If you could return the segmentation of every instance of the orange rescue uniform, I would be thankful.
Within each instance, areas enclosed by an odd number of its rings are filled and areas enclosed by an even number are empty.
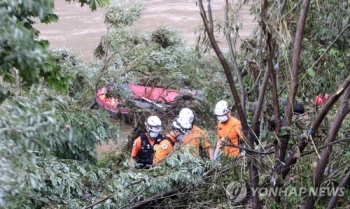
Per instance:
[[[133,144],[132,152],[131,153],[131,157],[136,158],[138,154],[141,149],[141,137],[139,136],[140,137],[136,138]],[[154,146],[155,140],[153,140],[148,137],[147,137],[149,142],[152,147]]]
[[[163,139],[156,147],[154,156],[153,160],[153,164],[157,164],[158,162],[162,160],[172,151],[173,147],[171,143],[167,139]],[[170,138],[171,141],[175,144],[176,140],[177,142],[176,138],[169,134],[167,134],[166,137]]]
[[[199,149],[202,144],[202,147],[204,149],[211,147],[210,146],[210,142],[208,141],[206,132],[194,125],[193,125],[192,129],[189,133],[185,134],[185,135],[181,142],[184,144],[185,144],[190,147],[194,147],[197,154],[199,155]],[[204,143],[201,144],[201,141],[202,142]]]
[[[239,144],[239,138],[243,138],[243,135],[241,131],[241,122],[237,119],[231,116],[229,120],[224,123],[220,122],[218,124],[217,131],[217,135],[219,139],[219,140],[223,137],[227,137],[232,144],[237,145]],[[238,156],[240,152],[238,148],[233,147],[229,146],[225,146],[223,149],[225,155],[229,156],[234,157]]]

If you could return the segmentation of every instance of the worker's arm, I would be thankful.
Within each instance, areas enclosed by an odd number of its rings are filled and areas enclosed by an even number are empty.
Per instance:
[[[213,160],[217,160],[220,152],[221,152],[221,148],[225,139],[224,137],[220,139],[218,139],[216,146],[216,148],[213,155]]]
[[[141,138],[139,137],[134,141],[131,153],[130,163],[130,167],[135,167],[135,165],[137,161],[137,156],[141,148]]]
[[[240,124],[237,126],[236,127],[236,131],[239,137],[239,138],[244,139],[243,133],[242,132],[242,128]]]
[[[130,160],[130,166],[131,168],[135,168],[137,160],[137,158],[131,157]]]
[[[210,146],[208,149],[208,153],[210,160],[213,160],[214,155],[214,151]]]
[[[154,155],[153,162],[153,164],[157,164],[158,163],[166,157],[170,152],[172,148],[171,144],[166,140],[163,140],[157,147],[157,149]]]

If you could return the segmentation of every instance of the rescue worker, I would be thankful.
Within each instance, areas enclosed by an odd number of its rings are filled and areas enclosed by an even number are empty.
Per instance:
[[[231,111],[229,106],[227,102],[223,100],[220,101],[215,105],[214,113],[219,121],[217,127],[217,134],[218,140],[214,154],[214,160],[217,160],[220,152],[223,151],[224,155],[232,157],[236,157],[240,154],[240,150],[237,148],[232,146],[228,146],[222,147],[227,139],[228,140],[226,143],[235,145],[239,145],[239,138],[243,138],[243,135],[241,131],[241,122],[237,119],[231,116]]]
[[[186,134],[181,142],[191,147],[194,147],[197,154],[200,155],[200,150],[207,149],[208,149],[208,155],[209,159],[213,160],[213,154],[214,152],[209,141],[208,141],[206,132],[194,124],[195,120],[195,118],[192,110],[188,108],[183,108],[179,113],[178,118],[182,118],[190,123],[191,127],[191,131],[187,134]]]
[[[158,163],[162,160],[172,151],[174,146],[176,142],[180,142],[184,137],[186,133],[188,133],[191,129],[191,125],[185,120],[181,118],[175,118],[172,124],[171,130],[170,133],[165,136],[162,141],[158,144],[156,148],[155,153],[153,160],[153,164],[157,164]]]
[[[141,133],[139,137],[135,139],[132,150],[131,155],[130,163],[132,167],[141,168],[145,168],[147,169],[153,164],[154,146],[160,143],[164,135],[160,134],[161,129],[162,131],[162,127],[161,120],[156,116],[149,116],[146,121],[145,124],[146,128],[146,132],[145,133]]]

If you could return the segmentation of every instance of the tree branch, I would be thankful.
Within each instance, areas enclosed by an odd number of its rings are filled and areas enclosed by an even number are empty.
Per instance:
[[[288,0],[279,0],[278,3],[278,17],[277,15],[278,19],[277,21],[280,22],[283,12],[283,11],[285,7],[286,1]]]
[[[246,92],[246,96],[249,96],[253,91],[258,84],[259,83],[262,70],[259,69],[259,73],[255,81],[250,90]]]
[[[130,208],[134,208],[135,209],[140,207],[146,204],[155,200],[167,198],[165,197],[173,196],[171,195],[175,194],[181,190],[185,190],[186,188],[192,186],[190,185],[186,187],[184,187],[176,188],[176,189],[169,191],[163,193],[159,195],[155,195],[146,199],[136,203],[136,204],[130,206],[129,204],[123,206],[119,209],[127,207],[130,209]],[[213,174],[215,170],[216,169],[212,169],[203,174],[202,179],[204,180],[209,177],[209,175]],[[227,168],[223,170],[221,171],[223,172],[229,169],[230,168]],[[129,206],[131,207],[128,207]]]
[[[268,1],[266,0],[262,0],[261,3],[262,12],[261,15],[261,28],[265,36],[265,43],[267,56],[266,57],[266,63],[267,61],[266,69],[268,72],[272,87],[272,99],[274,116],[275,130],[276,133],[279,133],[281,128],[281,122],[279,108],[278,97],[278,93],[276,81],[276,73],[273,67],[272,60],[273,62],[273,46],[272,35],[268,27],[267,28],[268,22]],[[279,150],[280,152],[279,146],[275,140],[275,158],[279,160],[280,154]],[[260,91],[259,97],[261,96],[261,92]],[[252,129],[255,130],[256,128]]]
[[[261,87],[259,90],[260,94],[259,92],[258,102],[256,106],[256,108],[253,116],[252,125],[252,129],[255,134],[258,133],[259,126],[259,122],[261,114],[261,112],[265,96],[267,85],[269,77],[269,72],[266,68],[264,75],[263,81],[262,82]]]
[[[114,195],[119,193],[120,191],[119,189],[118,191],[110,194],[104,198],[101,199],[95,202],[94,203],[84,207],[83,209],[85,209],[92,208],[92,207],[101,203],[112,197]],[[136,184],[141,182],[145,180],[146,179],[141,179],[137,180],[133,182],[132,182],[128,185],[125,187],[124,188],[124,189]]]
[[[139,208],[144,205],[148,203],[158,199],[161,198],[161,199],[165,198],[170,195],[174,194],[180,191],[181,190],[182,190],[186,187],[180,187],[182,188],[178,188],[162,193],[163,194],[153,196],[137,203],[127,208],[131,209],[135,209]]]
[[[242,77],[241,73],[238,67],[236,55],[234,50],[233,49],[233,45],[231,39],[229,22],[228,21],[228,11],[229,5],[228,0],[226,0],[225,9],[225,30],[226,40],[227,40],[230,53],[231,57],[231,61],[233,65],[235,71],[236,77],[237,77],[241,92],[241,100],[243,111],[243,112],[247,112],[244,110],[246,109],[245,105],[246,101],[246,95]],[[235,26],[236,28],[236,23]]]
[[[274,153],[274,152],[275,151],[271,150],[264,152],[262,152],[258,151],[243,147],[238,145],[232,144],[226,144],[226,146],[229,146],[241,149],[247,151],[247,153],[253,153],[261,155],[268,155]]]
[[[53,208],[55,206],[49,202],[44,200],[31,195],[23,195],[25,196],[32,199],[36,201],[39,201]]]
[[[210,0],[207,0],[207,5],[208,13],[209,23],[211,35],[214,36],[214,28],[212,15],[211,4]]]
[[[350,25],[347,25],[338,35],[333,41],[321,55],[316,62],[312,65],[311,69],[314,69],[316,65],[320,62],[323,57],[335,43],[342,35],[346,30],[350,28]]]
[[[328,146],[340,143],[344,141],[346,141],[350,140],[350,138],[345,138],[343,139],[334,141],[331,143],[323,145],[317,148],[317,150],[322,150]],[[304,156],[315,152],[315,150],[311,150],[313,151],[304,152],[301,156]]]

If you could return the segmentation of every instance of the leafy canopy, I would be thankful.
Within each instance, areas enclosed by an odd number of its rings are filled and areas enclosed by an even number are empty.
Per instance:
[[[0,103],[9,94],[8,89],[19,77],[21,85],[29,87],[33,84],[37,84],[43,79],[50,86],[59,91],[65,91],[70,82],[71,76],[64,74],[56,64],[48,49],[50,43],[46,40],[40,40],[38,36],[40,32],[33,27],[34,23],[38,20],[43,23],[47,24],[58,21],[58,16],[54,14],[54,0],[24,0],[20,1],[6,0],[2,0],[0,4],[0,75],[5,83],[0,85]],[[90,1],[80,0],[81,5],[88,4],[93,11],[100,6],[107,6],[108,0],[94,0]]]

